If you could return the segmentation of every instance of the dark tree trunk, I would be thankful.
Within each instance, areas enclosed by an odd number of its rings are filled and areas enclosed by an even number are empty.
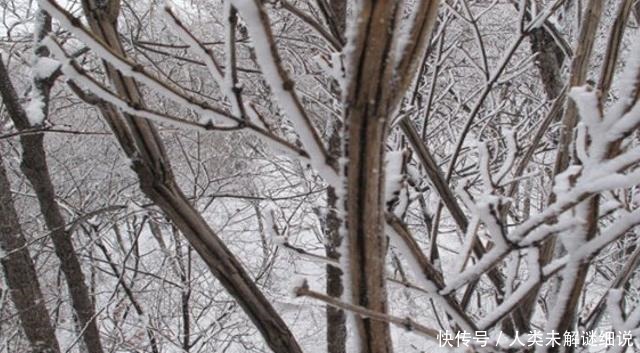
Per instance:
[[[327,349],[328,353],[346,353],[346,319],[344,311],[327,304],[326,309],[327,339]],[[325,250],[328,258],[339,260],[341,255],[339,250],[342,240],[339,233],[341,222],[338,216],[336,208],[337,204],[337,197],[333,188],[329,188],[327,194],[329,208],[325,224]],[[343,273],[341,269],[327,264],[326,269],[326,289],[327,295],[336,298],[340,298],[344,292],[344,288],[342,278]]]
[[[339,251],[342,241],[340,233],[341,221],[337,212],[338,202],[336,191],[333,187],[329,187],[327,193],[328,210],[325,225],[325,249],[328,259],[340,260],[341,255]],[[327,353],[345,353],[347,336],[346,325],[346,317],[343,310],[327,305],[326,310],[327,340]],[[344,35],[346,24],[346,0],[330,0],[330,27],[334,29],[334,35],[341,39]],[[326,270],[326,294],[335,298],[341,298],[344,292],[343,273],[340,268],[327,265]],[[341,121],[336,121],[331,132],[329,142],[329,153],[336,161],[339,157],[341,152],[341,132],[343,127]],[[333,93],[338,100],[341,94],[337,86],[337,82],[333,82]]]
[[[349,162],[346,167],[347,187],[345,203],[349,266],[352,303],[379,313],[388,313],[385,265],[387,242],[384,230],[384,159],[390,114],[388,84],[391,80],[392,69],[387,59],[391,50],[398,6],[397,1],[376,1],[363,4],[362,19],[358,19],[358,32],[360,36],[353,45],[360,51],[353,54],[352,68],[355,72],[345,103],[345,137],[347,141],[345,155]],[[392,344],[388,323],[355,316],[354,320],[356,333],[360,342],[360,353],[392,353]]]
[[[562,68],[565,57],[563,52],[548,29],[543,27],[539,27],[532,30],[529,38],[531,45],[532,54],[539,56],[536,64],[548,100],[558,99],[565,83],[562,76]],[[524,298],[519,310],[523,317],[523,320],[515,320],[517,329],[522,332],[530,331],[530,319],[534,313],[537,299],[542,285],[537,285],[531,291],[530,295]],[[540,263],[543,265],[547,264],[553,257],[555,249],[555,239],[549,239],[541,246]],[[531,16],[527,13],[527,21]],[[554,120],[559,119],[559,115]]]
[[[90,353],[102,353],[103,351],[95,318],[95,311],[82,269],[71,240],[71,234],[66,227],[66,222],[56,201],[55,190],[50,176],[43,144],[44,134],[20,134],[20,142],[23,150],[22,160],[20,167],[34,189],[42,213],[46,224],[50,232],[56,254],[60,261],[60,266],[65,277],[71,298],[71,303],[77,317],[80,330],[83,330],[83,338]],[[17,95],[4,65],[0,65],[0,80],[2,84],[0,91],[10,117],[18,130],[22,131],[32,128],[26,113],[20,104]],[[53,82],[47,79],[35,81],[33,89],[39,90],[45,105],[43,109],[43,116],[47,115],[49,92]]]
[[[0,153],[0,247],[3,253],[0,257],[10,295],[16,307],[22,327],[34,353],[56,353],[60,352],[59,346],[41,290],[34,265],[29,253],[28,246],[23,235],[22,230],[12,197],[9,180]]]
[[[543,27],[540,27],[532,30],[530,35],[531,49],[534,55],[538,55],[536,62],[545,91],[547,99],[551,100],[557,98],[561,91],[565,83],[562,77],[562,67],[565,55],[560,47],[556,43],[551,34]]]

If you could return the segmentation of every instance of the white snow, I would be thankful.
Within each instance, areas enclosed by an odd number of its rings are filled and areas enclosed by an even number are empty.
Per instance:
[[[404,177],[401,172],[403,161],[403,151],[391,151],[386,154],[385,177],[385,201],[390,201],[401,192]]]
[[[25,107],[24,107],[30,126],[39,126],[43,124],[46,116],[46,105],[41,90],[37,88],[34,84],[29,95],[29,99]],[[33,83],[49,78],[60,66],[59,62],[51,58],[34,55],[31,66],[32,78]],[[35,33],[40,30],[42,18],[38,14],[36,24]],[[35,47],[39,47],[40,43],[35,43]]]
[[[32,67],[32,71],[35,79],[45,79],[51,77],[60,66],[60,62],[52,58],[46,57],[37,57]]]
[[[564,2],[564,0],[557,0],[552,4],[551,4],[546,7],[533,18],[528,27],[530,29],[538,28],[543,25],[548,18],[552,15],[555,10],[555,8]],[[522,6],[520,7],[523,9],[526,7]]]
[[[46,106],[40,93],[37,89],[33,89],[28,102],[24,108],[26,114],[29,121],[30,126],[34,126],[33,127],[42,125],[44,123],[45,115],[44,110]]]

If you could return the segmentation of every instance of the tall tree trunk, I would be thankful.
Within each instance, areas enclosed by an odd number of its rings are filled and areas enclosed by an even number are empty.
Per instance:
[[[34,264],[29,254],[28,245],[25,240],[16,210],[15,210],[8,177],[0,153],[0,251],[0,262],[3,268],[10,295],[14,303],[25,334],[34,353],[56,353],[60,352],[59,344],[55,335],[40,287]]]
[[[564,85],[564,81],[562,77],[562,66],[565,59],[564,53],[548,29],[543,26],[541,26],[532,30],[529,37],[531,44],[532,55],[537,55],[536,65],[548,100],[561,99],[559,96]],[[523,316],[523,320],[515,320],[517,328],[520,332],[526,332],[531,329],[530,320],[534,312],[541,285],[538,285],[533,288],[528,296],[523,299],[522,304],[519,309]],[[551,238],[544,243],[541,247],[540,261],[541,265],[545,265],[549,263],[553,257],[555,248],[555,238]],[[525,15],[527,21],[530,21],[531,16],[528,10]],[[560,112],[552,119],[555,120],[559,119]],[[548,22],[547,25],[552,26]]]
[[[571,266],[560,273],[561,280],[558,292],[563,295],[557,295],[552,310],[554,318],[560,318],[555,322],[548,322],[544,330],[554,330],[558,332],[571,331],[576,321],[576,314],[589,267],[589,264],[583,264],[575,268]],[[586,81],[590,61],[597,32],[604,6],[603,2],[598,0],[588,0],[578,38],[578,44],[571,65],[569,84],[573,87],[583,85]],[[562,130],[554,167],[554,177],[566,170],[571,163],[573,153],[572,149],[573,134],[578,122],[578,108],[573,100],[569,100],[562,121]],[[596,196],[575,207],[577,216],[589,221],[586,225],[576,230],[573,235],[578,239],[590,240],[596,235],[598,223],[598,210],[599,196]],[[551,258],[553,249],[549,246],[540,250],[549,252],[541,254],[541,259]],[[560,352],[559,347],[550,347],[549,352]],[[565,351],[574,352],[574,347],[568,346]],[[555,195],[551,194],[550,202],[555,201]],[[537,351],[546,351],[546,347]]]
[[[385,275],[385,264],[387,245],[383,222],[385,218],[384,194],[384,159],[390,118],[388,85],[391,80],[390,56],[397,12],[399,8],[398,1],[385,0],[381,1],[363,2],[360,17],[356,21],[358,37],[354,39],[355,50],[350,63],[353,76],[345,104],[345,135],[347,139],[345,154],[349,163],[345,166],[347,180],[345,201],[350,289],[353,303],[375,312],[387,313],[388,309]],[[361,353],[392,353],[392,346],[389,323],[359,317],[353,318]]]
[[[330,186],[327,191],[328,210],[325,225],[325,249],[327,257],[338,261],[341,255],[339,251],[342,241],[340,230],[342,223],[337,211],[338,205],[338,199],[335,188]],[[328,353],[345,353],[347,333],[346,324],[346,317],[344,311],[326,304],[327,349]],[[346,25],[346,0],[330,0],[327,12],[328,22],[338,38],[343,38]],[[343,273],[341,269],[327,264],[326,269],[326,291],[329,296],[340,299],[343,294],[344,288],[342,277]],[[329,153],[336,161],[339,157],[341,152],[341,141],[342,121],[336,120],[332,127],[329,143]],[[333,82],[332,92],[339,100],[340,94],[337,82]],[[322,9],[323,0],[319,0]]]
[[[99,331],[96,323],[94,306],[77,256],[71,238],[71,234],[66,227],[66,222],[56,201],[56,195],[50,174],[43,143],[44,133],[20,134],[20,141],[22,149],[22,160],[20,167],[34,189],[45,222],[50,232],[56,255],[60,261],[60,266],[64,274],[71,299],[72,306],[77,317],[79,330],[90,353],[103,353]],[[19,131],[24,131],[32,128],[29,118],[19,102],[18,97],[4,65],[0,65],[0,80],[2,84],[0,91],[10,117]],[[44,103],[41,114],[45,118],[48,113],[49,92],[53,83],[53,78],[39,78],[35,77],[32,88]],[[44,12],[40,10],[38,16],[44,17],[42,21],[42,32],[35,35],[42,37],[48,32],[51,26],[51,18]],[[36,48],[36,56],[47,56],[44,48]]]
[[[328,211],[325,223],[325,249],[327,257],[335,260],[339,260],[341,255],[339,251],[342,240],[340,233],[341,222],[336,209],[338,199],[334,188],[330,187],[327,192]],[[346,340],[347,336],[346,327],[346,319],[344,311],[326,304],[327,348],[328,353],[346,353]],[[344,291],[344,287],[342,279],[343,273],[341,269],[335,266],[326,265],[326,289],[327,295],[336,298],[340,298]]]
[[[397,24],[404,9],[402,2],[391,0],[376,1],[362,1],[359,5],[359,12],[352,29],[355,34],[350,43],[350,61],[348,65],[348,86],[344,95],[345,147],[344,154],[348,162],[344,167],[346,178],[346,193],[345,208],[347,235],[349,281],[352,303],[374,312],[386,314],[388,310],[385,276],[386,255],[388,243],[384,230],[385,212],[385,162],[386,142],[390,127],[390,121],[400,104],[426,51],[436,19],[439,1],[420,0],[412,10],[414,14],[407,28],[398,28]],[[388,353],[393,351],[388,323],[374,321],[368,318],[353,317],[361,353]]]

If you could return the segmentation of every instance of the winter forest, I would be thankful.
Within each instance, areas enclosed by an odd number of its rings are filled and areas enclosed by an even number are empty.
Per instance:
[[[257,353],[640,352],[640,0],[0,0],[0,353]]]

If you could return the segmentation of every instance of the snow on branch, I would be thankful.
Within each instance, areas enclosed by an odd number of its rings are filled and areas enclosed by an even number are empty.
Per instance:
[[[220,66],[213,55],[213,52],[209,49],[191,33],[177,17],[168,5],[165,5],[161,13],[166,25],[170,31],[182,41],[188,45],[189,49],[203,60],[207,68],[220,88],[222,89],[226,89],[226,85],[224,83],[224,74]]]
[[[406,260],[416,279],[421,288],[425,289],[436,300],[462,329],[469,332],[475,331],[477,328],[470,318],[461,309],[459,304],[454,297],[447,294],[442,294],[441,290],[444,285],[443,276],[431,263],[422,252],[419,247],[414,238],[400,220],[389,212],[386,216],[387,220],[385,230],[389,237],[390,242],[402,255]]]
[[[579,217],[561,217],[561,215],[597,194],[616,189],[631,187],[637,184],[640,179],[640,169],[628,170],[640,162],[640,147],[632,148],[608,159],[594,159],[596,155],[613,141],[610,135],[605,132],[601,134],[603,121],[598,112],[597,95],[588,90],[580,89],[572,91],[580,110],[585,111],[583,115],[584,125],[589,127],[591,142],[588,160],[583,166],[575,165],[557,176],[554,191],[557,200],[539,213],[530,217],[503,236],[500,236],[504,230],[499,223],[498,211],[501,198],[490,191],[483,194],[478,201],[471,205],[476,215],[483,221],[494,238],[495,246],[475,264],[449,280],[446,286],[440,292],[445,295],[478,278],[508,256],[512,252],[522,248],[536,246],[555,234],[563,233],[573,233],[576,227],[582,227],[587,220]],[[583,244],[578,248],[573,247],[571,262],[581,261],[598,252],[606,245],[623,235],[625,230],[637,224],[636,210],[619,219],[615,224],[618,228],[607,229],[610,235],[602,234],[598,237]],[[482,143],[479,147],[481,176],[486,186],[493,183],[488,164],[489,159],[487,146]],[[515,147],[514,142],[507,139],[508,152],[506,160],[498,174],[503,177],[513,165]],[[574,238],[565,238],[569,241]]]
[[[394,316],[381,313],[367,309],[361,306],[343,302],[337,299],[310,289],[308,283],[305,281],[294,289],[296,296],[303,297],[307,297],[321,301],[333,307],[351,312],[362,317],[369,318],[377,321],[388,322],[408,331],[412,331],[432,340],[436,341],[440,334],[437,330],[427,327],[416,322],[410,318],[399,318]]]
[[[230,0],[232,5],[237,8],[247,27],[256,53],[257,60],[269,85],[285,114],[292,122],[300,138],[301,142],[309,154],[311,166],[332,186],[341,187],[341,182],[334,163],[325,148],[321,137],[317,131],[299,99],[295,91],[294,82],[284,68],[276,45],[267,13],[260,2],[253,0]]]
[[[158,93],[175,102],[195,112],[200,115],[204,123],[209,121],[218,119],[227,121],[232,120],[231,115],[220,109],[212,107],[207,103],[196,98],[182,93],[165,82],[155,77],[147,71],[144,67],[121,56],[116,53],[106,44],[95,36],[81,24],[80,20],[74,17],[56,4],[48,0],[39,0],[39,5],[59,21],[62,26],[69,31],[91,49],[94,53],[117,69],[121,74],[135,79],[145,84]]]
[[[30,126],[35,127],[43,125],[48,113],[48,97],[52,82],[51,78],[57,70],[59,66],[58,62],[47,57],[47,53],[42,50],[42,40],[50,30],[51,19],[45,11],[38,9],[35,16],[34,37],[34,47],[33,58],[31,67],[32,75],[32,88],[29,95],[29,99],[24,109]]]
[[[90,48],[96,55],[110,64],[124,75],[140,81],[158,93],[169,99],[198,114],[201,118],[198,123],[189,122],[185,120],[154,112],[145,108],[134,106],[118,97],[89,77],[78,66],[68,62],[65,66],[66,71],[82,84],[95,91],[94,93],[102,99],[133,115],[159,122],[182,125],[190,128],[214,130],[235,130],[239,128],[246,128],[254,132],[266,143],[275,149],[281,151],[299,159],[304,163],[309,163],[317,169],[327,182],[334,183],[338,180],[336,171],[328,165],[324,149],[315,130],[304,134],[313,128],[309,119],[305,114],[301,119],[299,110],[295,116],[309,124],[297,124],[310,127],[309,129],[303,127],[301,137],[314,135],[306,140],[311,142],[302,145],[310,148],[311,152],[302,149],[245,118],[226,112],[194,97],[180,92],[175,88],[154,76],[138,64],[117,54],[81,24],[80,20],[74,17],[54,2],[49,0],[38,0],[41,7],[59,21],[61,25]],[[227,88],[225,93],[229,94],[234,91],[235,87],[230,88],[225,83],[219,66],[211,56],[208,65],[214,77],[220,80],[221,88]],[[197,45],[197,40],[184,29],[176,25],[172,28],[184,40],[191,44],[192,50],[203,49]],[[301,106],[293,92],[284,92],[285,100],[294,100],[301,110]],[[213,126],[212,121],[224,121],[232,124],[221,126]],[[234,111],[244,111],[243,107],[236,103]],[[55,46],[49,41],[49,46]]]
[[[293,82],[282,66],[270,27],[269,21],[262,5],[246,0],[233,0],[232,5],[239,9],[241,14],[245,17],[256,51],[258,61],[268,82],[286,114],[292,121],[306,151],[307,160],[329,184],[336,186],[340,184],[337,172],[324,146],[321,138],[299,100],[295,92]],[[40,6],[59,21],[61,25],[89,47],[102,59],[108,62],[123,74],[144,83],[158,93],[200,115],[203,124],[213,121],[231,121],[235,123],[238,118],[219,109],[211,107],[208,103],[183,93],[149,73],[140,65],[118,55],[82,25],[79,20],[50,0],[38,0]],[[206,51],[192,35],[181,26],[179,21],[170,15],[170,11],[165,11],[169,24],[173,23],[172,30],[194,50],[206,59],[207,66],[218,81],[220,87],[228,93],[234,88],[228,88],[224,82],[222,72],[212,56]]]
[[[397,105],[406,88],[413,80],[416,71],[429,45],[430,38],[437,19],[437,10],[440,2],[436,0],[424,0],[419,2],[410,20],[410,26],[406,32],[398,32],[394,41],[398,47],[393,76],[396,84],[392,86],[394,90],[392,106]]]

